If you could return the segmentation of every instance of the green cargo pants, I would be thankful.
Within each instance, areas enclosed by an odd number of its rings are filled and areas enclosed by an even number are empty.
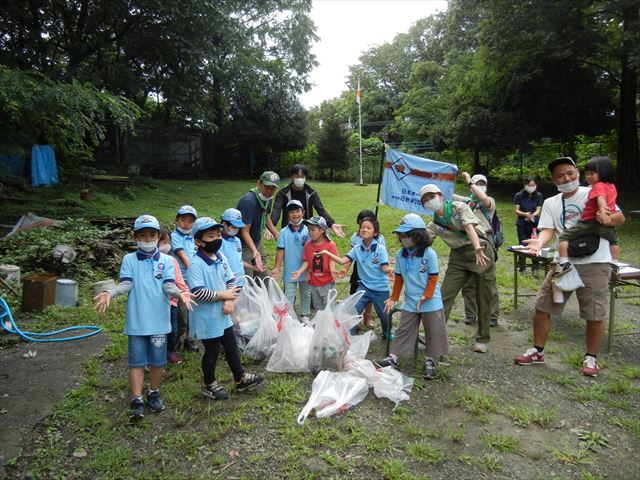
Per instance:
[[[450,251],[449,261],[441,289],[445,315],[448,320],[455,299],[460,291],[472,277],[475,284],[475,296],[477,308],[477,314],[478,325],[476,335],[476,341],[480,343],[488,343],[490,339],[490,321],[492,296],[491,291],[491,284],[495,284],[495,252],[492,246],[483,241],[484,253],[490,260],[489,265],[480,266],[475,263],[475,251],[473,245],[467,245]]]
[[[477,317],[476,295],[475,282],[472,276],[470,277],[462,290],[462,294],[464,301],[465,316],[467,320],[476,321]],[[497,321],[499,317],[499,301],[498,290],[496,282],[495,261],[491,268],[493,271],[493,280],[491,284],[491,295],[490,318]],[[486,279],[489,273],[489,272],[484,273]]]

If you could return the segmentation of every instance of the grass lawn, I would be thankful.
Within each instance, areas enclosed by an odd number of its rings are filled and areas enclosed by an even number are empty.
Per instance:
[[[130,426],[127,415],[129,397],[126,374],[126,337],[122,334],[125,300],[119,298],[105,315],[97,315],[90,306],[90,285],[81,285],[81,306],[72,310],[53,306],[32,320],[36,328],[93,323],[103,325],[110,341],[104,351],[84,365],[84,376],[77,389],[67,395],[26,440],[25,454],[9,462],[10,476],[39,478],[251,478],[383,478],[387,479],[456,478],[634,478],[638,472],[635,460],[640,452],[640,368],[637,355],[637,337],[625,337],[616,354],[606,359],[606,370],[595,381],[578,375],[583,347],[583,325],[577,315],[577,305],[572,304],[553,331],[548,346],[550,360],[541,368],[513,366],[511,358],[530,346],[531,301],[523,301],[517,313],[512,310],[512,257],[504,251],[498,261],[498,283],[501,294],[501,325],[494,330],[490,353],[483,355],[470,353],[475,328],[463,325],[460,300],[448,324],[452,354],[436,380],[427,383],[409,361],[401,369],[417,378],[410,401],[397,407],[371,393],[364,402],[344,415],[321,420],[310,418],[302,427],[294,421],[308,398],[313,378],[310,374],[267,374],[268,381],[254,393],[234,394],[228,402],[209,402],[199,394],[200,354],[185,354],[185,364],[168,366],[162,392],[168,409]],[[149,187],[134,189],[131,196],[115,191],[98,192],[87,205],[77,205],[78,192],[62,188],[43,189],[22,204],[9,204],[1,215],[7,217],[28,211],[55,216],[135,216],[148,212],[169,226],[179,205],[190,203],[202,214],[217,217],[253,185],[248,181],[176,181],[152,180]],[[347,239],[335,239],[340,253],[346,254],[358,211],[364,208],[375,209],[376,187],[312,182],[335,221],[346,225]],[[637,262],[640,257],[640,222],[629,219],[619,231],[624,261]],[[506,236],[505,245],[517,244],[512,196],[497,199]],[[381,206],[379,220],[391,253],[398,243],[391,233],[405,212]],[[628,331],[638,313],[637,303],[619,301],[618,331]],[[230,371],[221,357],[218,366],[218,379],[230,385]],[[434,243],[444,273],[448,250],[439,239]],[[374,341],[368,358],[375,359],[383,355],[384,344]],[[526,277],[520,284],[532,294],[541,281]],[[264,372],[264,364],[247,364],[250,371]],[[274,242],[266,242],[267,252],[274,253]]]

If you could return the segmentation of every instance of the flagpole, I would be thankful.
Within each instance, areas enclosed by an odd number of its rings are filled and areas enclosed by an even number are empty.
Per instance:
[[[360,84],[360,80],[358,77],[358,84],[357,97],[359,120],[359,154],[360,172],[359,185],[364,185],[363,180],[363,174],[362,151],[362,132],[361,111],[361,107]]]

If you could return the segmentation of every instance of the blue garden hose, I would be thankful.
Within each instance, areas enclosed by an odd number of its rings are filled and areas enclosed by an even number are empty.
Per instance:
[[[15,323],[8,305],[2,297],[0,297],[0,326],[9,333],[18,335],[22,338],[30,342],[45,343],[61,342],[81,339],[95,335],[101,332],[103,328],[96,326],[74,326],[47,333],[41,333],[25,331],[21,331]],[[89,333],[75,336],[67,337],[45,338],[73,330],[89,330]],[[6,324],[5,316],[10,323],[11,327]]]

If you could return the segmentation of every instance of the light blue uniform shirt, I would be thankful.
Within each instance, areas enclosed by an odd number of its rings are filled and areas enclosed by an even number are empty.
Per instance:
[[[367,288],[374,291],[389,291],[387,276],[382,270],[381,266],[389,264],[388,255],[385,246],[373,239],[367,249],[362,243],[358,246],[354,246],[346,256],[352,261],[357,261],[358,275],[361,283]]]
[[[132,281],[132,287],[129,293],[126,310],[126,316],[124,334],[140,336],[165,334],[171,331],[169,298],[163,291],[163,284],[167,282],[175,282],[175,274],[173,260],[170,256],[161,253],[158,249],[150,255],[139,251],[127,254],[123,259],[120,271],[120,281]]]
[[[240,239],[235,236],[226,236],[223,232],[222,237],[223,241],[220,250],[219,250],[226,258],[236,279],[236,286],[240,287],[244,285],[244,269],[242,257],[242,245]]]
[[[188,258],[194,257],[197,249],[193,235],[183,233],[177,230],[171,231],[171,250],[177,260],[183,275],[186,280],[186,275],[187,269],[180,258],[177,255],[178,252],[183,251],[187,254]]]
[[[224,254],[218,253],[215,261],[199,250],[193,258],[187,272],[188,282],[191,292],[194,293],[203,288],[220,291],[227,289],[227,285],[234,280],[234,275]],[[224,315],[222,309],[223,301],[207,302],[200,301],[189,314],[190,324],[190,333],[194,338],[203,339],[217,338],[223,336],[224,330],[232,325],[232,321],[229,315]]]
[[[350,246],[353,247],[358,246],[362,244],[362,239],[356,231],[352,236],[350,240]],[[378,234],[378,235],[374,240],[381,244],[381,245],[386,247],[386,241],[383,235],[382,234]]]
[[[404,284],[404,302],[402,306],[402,310],[413,312],[417,312],[417,306],[418,302],[422,296],[427,285],[429,276],[439,274],[438,258],[436,252],[430,247],[421,252],[414,247],[410,249],[402,248],[397,252],[396,259],[395,274],[402,276]],[[443,309],[443,304],[439,284],[437,284],[432,298],[423,301],[420,307],[420,312],[431,312]]]
[[[296,232],[290,224],[281,229],[277,243],[277,250],[284,250],[284,262],[283,281],[289,283],[294,283],[306,281],[306,274],[302,275],[295,281],[291,279],[291,274],[300,268],[303,260],[303,247],[310,239],[309,231],[306,225],[302,224]]]

